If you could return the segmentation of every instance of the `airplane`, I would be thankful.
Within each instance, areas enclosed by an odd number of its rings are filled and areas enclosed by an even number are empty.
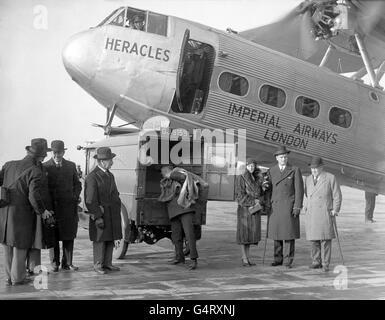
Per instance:
[[[115,130],[111,125],[114,115],[141,128],[147,119],[156,116],[168,117],[170,128],[207,128],[211,129],[242,128],[247,130],[247,155],[255,157],[260,164],[268,165],[274,162],[273,153],[280,144],[291,150],[290,162],[306,171],[311,156],[322,156],[327,170],[336,175],[341,184],[385,195],[385,93],[379,84],[385,71],[385,4],[381,1],[341,0],[306,0],[279,21],[259,28],[238,32],[231,29],[223,31],[188,20],[130,7],[118,7],[98,25],[71,37],[62,52],[64,66],[73,80],[108,110],[109,118],[104,128],[109,135]],[[130,128],[119,128],[118,132],[129,132]],[[366,74],[369,78],[369,85],[362,80]]]

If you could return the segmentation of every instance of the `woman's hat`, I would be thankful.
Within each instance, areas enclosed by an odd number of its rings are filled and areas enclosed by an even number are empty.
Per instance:
[[[275,151],[274,156],[282,155],[283,154],[287,154],[291,152],[285,148],[287,147],[283,146],[281,146]]]
[[[100,160],[108,160],[113,158],[117,155],[113,153],[112,153],[110,148],[108,147],[101,147],[99,148],[98,148],[95,155],[94,156],[95,159]]]
[[[43,138],[36,138],[31,140],[31,145],[29,146],[27,146],[24,148],[36,157],[46,157],[47,155],[47,151],[51,151],[47,144],[47,140]]]
[[[252,158],[247,158],[246,162],[246,166],[251,164],[254,163],[256,167],[257,165],[257,163],[256,159]]]
[[[310,164],[308,165],[312,168],[317,168],[324,165],[323,160],[321,157],[313,157]]]

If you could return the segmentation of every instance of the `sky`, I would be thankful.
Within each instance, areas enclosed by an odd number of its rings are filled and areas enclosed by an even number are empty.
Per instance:
[[[154,1],[84,0],[0,0],[0,118],[0,166],[7,161],[22,158],[25,154],[25,146],[30,145],[31,138],[44,137],[50,142],[56,139],[64,140],[67,148],[66,158],[84,166],[84,151],[77,151],[75,146],[104,138],[102,129],[93,127],[91,123],[105,124],[107,111],[74,82],[70,78],[63,66],[61,52],[66,42],[72,35],[96,25],[115,9],[124,5],[172,15],[202,23],[224,31],[228,27],[240,31],[269,23],[277,20],[301,2],[297,0],[204,0],[160,0]],[[114,124],[124,123],[118,120]]]

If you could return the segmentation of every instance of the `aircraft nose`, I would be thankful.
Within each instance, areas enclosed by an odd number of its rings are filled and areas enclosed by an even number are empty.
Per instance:
[[[65,68],[75,82],[76,81],[79,85],[88,85],[97,70],[97,64],[98,58],[96,48],[97,50],[96,36],[92,29],[75,35],[70,38],[65,45],[62,52],[62,57]]]

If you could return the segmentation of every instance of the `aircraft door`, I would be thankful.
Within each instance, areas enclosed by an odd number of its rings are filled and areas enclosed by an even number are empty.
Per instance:
[[[190,32],[189,29],[186,29],[182,43],[181,51],[181,55],[179,63],[177,72],[176,87],[176,95],[177,105],[180,112],[183,112],[183,106],[181,96],[181,81],[183,74],[187,52],[185,49],[190,36]]]

